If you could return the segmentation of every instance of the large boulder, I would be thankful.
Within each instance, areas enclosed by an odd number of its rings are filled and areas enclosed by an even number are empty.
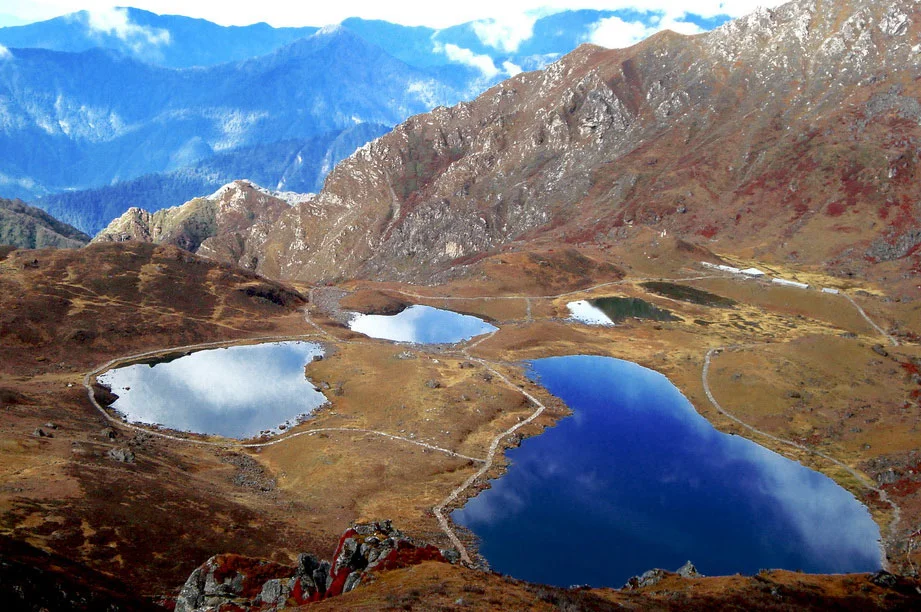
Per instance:
[[[393,527],[390,521],[356,525],[345,532],[340,539],[332,562],[320,560],[310,554],[300,554],[294,567],[228,554],[214,556],[190,575],[177,598],[175,612],[202,612],[219,609],[226,605],[243,610],[275,611],[340,595],[357,587],[369,572],[400,568],[430,560],[456,562],[457,554],[452,551],[442,551],[431,545],[419,544]]]

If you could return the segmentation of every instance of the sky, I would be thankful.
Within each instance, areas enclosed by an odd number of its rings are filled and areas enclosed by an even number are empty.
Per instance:
[[[145,9],[160,14],[176,14],[202,18],[224,25],[245,25],[263,21],[275,26],[320,26],[337,23],[348,17],[356,16],[368,19],[381,19],[405,25],[423,25],[440,28],[470,21],[489,19],[513,32],[524,28],[538,16],[567,9],[632,9],[659,13],[664,26],[685,21],[681,18],[688,12],[704,18],[719,16],[739,17],[750,12],[759,6],[777,6],[781,0],[700,0],[690,3],[685,0],[530,0],[464,0],[460,2],[411,2],[371,0],[354,0],[347,2],[293,2],[289,0],[261,0],[257,2],[230,2],[222,0],[127,0],[119,4]],[[110,0],[3,0],[0,14],[26,21],[36,21],[82,10],[103,11],[116,5]]]

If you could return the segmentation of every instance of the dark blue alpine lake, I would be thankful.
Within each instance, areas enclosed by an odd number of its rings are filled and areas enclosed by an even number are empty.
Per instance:
[[[571,356],[542,359],[530,363],[530,375],[573,409],[573,415],[507,453],[512,463],[508,472],[451,516],[455,522],[472,530],[480,539],[480,551],[494,570],[527,580],[562,586],[577,584],[620,587],[632,576],[655,567],[674,570],[690,559],[706,575],[752,574],[763,568],[780,568],[820,573],[871,571],[881,568],[880,532],[866,508],[831,479],[745,439],[716,431],[666,377],[632,363],[605,357]]]

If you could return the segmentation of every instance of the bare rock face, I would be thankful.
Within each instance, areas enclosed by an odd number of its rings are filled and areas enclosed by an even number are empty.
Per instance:
[[[261,188],[247,181],[235,181],[225,186],[210,196],[191,200],[183,205],[150,213],[139,208],[131,208],[94,238],[93,242],[112,242],[135,241],[173,245],[215,260],[234,264],[249,269],[255,269],[259,262],[258,254],[271,224],[294,203],[309,199],[309,195],[273,192]]]
[[[350,591],[359,585],[369,572],[399,568],[431,560],[446,562],[458,559],[454,551],[441,551],[433,546],[420,544],[407,537],[388,521],[356,525],[345,532],[341,538],[332,562],[319,560],[312,555],[300,554],[295,568],[230,554],[214,556],[192,573],[181,590],[176,603],[175,612],[200,612],[230,606],[238,610],[277,610],[334,597]]]
[[[318,196],[281,213],[259,248],[257,271],[272,277],[315,281],[357,276],[419,281],[499,246],[524,244],[591,244],[615,241],[639,225],[649,225],[695,241],[720,241],[748,246],[762,254],[812,263],[872,265],[864,256],[874,239],[895,247],[873,246],[880,259],[913,256],[921,214],[921,181],[916,180],[921,157],[921,10],[916,0],[796,0],[773,11],[763,9],[706,34],[689,37],[665,31],[629,49],[611,50],[585,45],[542,71],[522,74],[495,87],[472,102],[414,117],[337,165]]]

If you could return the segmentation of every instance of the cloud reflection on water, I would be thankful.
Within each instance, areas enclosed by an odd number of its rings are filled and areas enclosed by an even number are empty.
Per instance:
[[[167,362],[154,365],[138,364],[112,370],[99,377],[100,382],[110,386],[119,397],[113,408],[124,414],[132,422],[162,425],[173,429],[243,438],[255,436],[263,430],[272,430],[310,412],[325,402],[325,396],[316,390],[306,377],[304,367],[313,357],[323,352],[318,344],[304,342],[281,342],[201,351]]]
[[[565,586],[576,582],[618,587],[630,576],[653,567],[676,568],[690,558],[705,574],[753,573],[763,566],[826,572],[870,571],[880,568],[879,530],[864,506],[832,480],[745,439],[716,431],[665,376],[631,363],[605,357],[573,356],[535,360],[531,371],[548,390],[571,406],[575,414],[507,453],[512,463],[507,473],[453,514],[454,520],[474,531],[482,540],[480,549],[495,570],[525,579]],[[585,534],[605,540],[596,557],[586,547]],[[519,542],[539,541],[546,551],[528,551]]]
[[[368,315],[356,313],[349,322],[350,329],[373,338],[385,339],[400,342],[407,342],[423,344],[459,342],[480,335],[496,331],[496,327],[476,317],[421,305],[414,305],[395,315]]]

